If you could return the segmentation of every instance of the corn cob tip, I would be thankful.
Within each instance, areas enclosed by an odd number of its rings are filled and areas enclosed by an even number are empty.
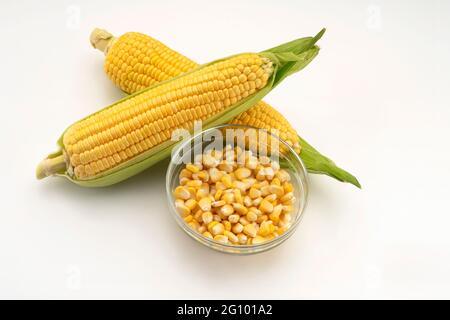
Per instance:
[[[95,28],[91,33],[90,38],[90,42],[93,47],[101,51],[106,55],[113,44],[116,40],[116,39],[112,34],[107,31],[103,29],[97,28]]]
[[[47,158],[41,161],[38,165],[36,169],[36,178],[39,179],[39,180],[55,174],[60,172],[66,170],[67,166],[66,161],[64,155],[59,155],[59,156],[52,158]]]

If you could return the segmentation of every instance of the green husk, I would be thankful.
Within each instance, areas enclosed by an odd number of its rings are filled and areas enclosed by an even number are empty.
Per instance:
[[[324,29],[313,38],[309,37],[295,40],[262,52],[260,54],[272,60],[274,67],[273,73],[266,86],[262,89],[219,114],[203,122],[203,129],[207,129],[228,122],[239,114],[247,110],[258,102],[282,81],[291,74],[299,71],[309,64],[319,52],[319,48],[315,44],[323,34],[325,30]],[[111,185],[126,179],[134,175],[139,173],[165,158],[169,156],[172,149],[178,142],[173,141],[167,141],[110,170],[104,172],[88,180],[77,180],[67,171],[55,173],[56,175],[64,177],[77,184],[84,187],[101,187]],[[201,66],[189,72],[157,84],[124,98],[104,109],[110,108],[118,103],[152,89],[165,83],[187,75],[188,73],[195,72],[200,69],[231,57],[227,57]],[[58,141],[60,150],[48,156],[48,158],[54,158],[63,154],[64,146],[62,140],[64,133]]]
[[[357,178],[348,172],[340,168],[330,159],[323,155],[319,152],[303,139],[299,136],[301,148],[300,156],[308,172],[318,174],[324,174],[336,179],[342,182],[350,183],[359,188],[362,188]]]

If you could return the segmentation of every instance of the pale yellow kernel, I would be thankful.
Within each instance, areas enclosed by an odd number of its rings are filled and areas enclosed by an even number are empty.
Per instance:
[[[290,176],[288,172],[282,169],[280,169],[275,175],[282,183],[288,181],[290,181]]]
[[[238,214],[233,214],[229,216],[228,219],[229,222],[233,223],[233,224],[238,222],[240,217]]]
[[[271,202],[267,201],[268,200],[263,199],[260,204],[259,207],[260,210],[265,213],[270,213],[272,212],[274,208]]]
[[[186,167],[186,169],[192,172],[192,173],[196,173],[200,171],[200,168],[196,165],[191,164],[187,164]]]
[[[174,191],[174,195],[176,198],[186,200],[191,198],[191,194],[187,188],[183,186],[177,186]]]
[[[266,186],[261,187],[260,192],[261,190],[261,196],[264,197],[265,197],[270,194],[270,186],[268,185]]]
[[[275,231],[275,226],[274,226],[272,221],[264,221],[260,223],[260,227],[258,231],[258,233],[259,235],[264,237],[267,236]]]
[[[211,182],[213,183],[218,182],[221,178],[223,174],[221,171],[216,168],[210,168],[209,171],[209,177]]]
[[[197,231],[200,226],[198,222],[194,220],[193,220],[187,224],[193,229]]]
[[[200,225],[202,226],[198,227],[197,232],[198,232],[202,234],[205,232],[206,232],[206,226],[204,225]]]
[[[274,207],[272,211],[269,215],[270,220],[271,220],[276,224],[278,223],[280,219],[280,215],[282,211],[283,206],[282,205],[278,205]]]
[[[207,225],[212,222],[213,222],[213,214],[211,212],[207,211],[208,212],[203,212],[202,215],[202,221]]]
[[[250,222],[255,222],[257,220],[258,216],[254,211],[249,211],[246,216],[247,220]]]
[[[244,215],[248,213],[248,209],[242,204],[238,203],[233,203],[233,207],[235,211],[242,215]]]
[[[201,186],[203,182],[200,180],[191,180],[186,183],[187,188],[188,187],[192,187],[197,188]]]
[[[214,194],[214,198],[216,201],[220,200],[221,197],[223,193],[223,190],[217,190]]]
[[[238,243],[239,241],[238,237],[232,232],[228,231],[224,231],[224,235],[227,237],[230,242],[234,243]]]
[[[183,204],[181,204],[176,206],[178,212],[184,217],[189,216],[191,212],[191,209],[185,205]]]
[[[269,219],[268,215],[264,214],[264,215],[259,216],[256,222],[261,224],[263,222],[269,220]]]
[[[286,193],[293,192],[294,189],[292,184],[288,182],[284,182],[283,184],[284,192]]]
[[[237,179],[241,179],[240,180],[250,177],[251,173],[251,170],[247,168],[243,167],[244,168],[239,168],[234,172]]]
[[[259,236],[256,236],[252,239],[251,244],[253,244],[254,245],[264,243],[262,242],[266,242],[266,239],[263,237]]]
[[[294,211],[293,210],[293,206],[291,205],[283,205],[282,211],[286,213]]]
[[[213,226],[213,227],[207,229],[215,236],[216,235],[223,234],[223,233],[225,229],[223,224],[222,223],[218,223]]]
[[[267,195],[264,199],[264,200],[268,201],[272,203],[277,199],[277,195],[275,194],[271,194]]]
[[[227,192],[222,195],[222,200],[224,201],[228,204],[230,204],[234,202],[235,198],[234,193]]]
[[[283,197],[284,193],[284,188],[279,185],[270,185],[269,188],[270,193],[276,195],[277,198],[279,198]]]
[[[260,192],[262,191],[254,187],[250,188],[250,189],[248,194],[251,199],[255,199],[261,197],[262,193]]]
[[[248,224],[244,226],[244,231],[243,229],[244,234],[245,234],[250,237],[255,237],[257,234],[257,230],[254,224]]]
[[[225,188],[230,188],[234,185],[232,185],[232,180],[230,175],[224,175],[223,177],[222,175],[221,182],[227,187]]]
[[[245,234],[241,233],[239,233],[238,235],[237,233],[238,240],[240,244],[246,244],[248,240],[247,236]]]
[[[243,192],[245,192],[248,186],[247,184],[241,181],[235,180],[237,181],[233,181],[232,187],[236,189],[238,189]]]
[[[227,203],[223,200],[220,200],[212,202],[212,207],[214,207],[215,208],[224,206]]]
[[[213,237],[211,233],[207,231],[204,231],[202,235],[208,238],[213,239]]]
[[[182,169],[179,176],[181,178],[191,178],[192,176],[192,172],[186,169]]]
[[[230,222],[226,220],[222,221],[222,222],[226,231],[231,231],[231,228],[232,226]]]
[[[244,196],[244,198],[243,202],[246,207],[250,207],[252,204],[252,200],[249,196],[245,195],[247,196]]]
[[[239,223],[244,226],[248,225],[250,223],[245,216],[243,216],[239,219]]]
[[[234,207],[229,204],[225,204],[227,205],[222,206],[219,210],[221,214],[222,214],[226,217],[227,217],[233,213],[234,211]]]
[[[236,234],[241,233],[243,231],[244,227],[242,224],[238,223],[237,223],[232,226],[232,232]]]
[[[229,239],[227,236],[220,234],[221,235],[216,235],[214,236],[214,240],[221,243],[226,244],[228,243]]]
[[[287,193],[283,196],[280,199],[280,201],[284,203],[285,202],[293,199],[294,197],[294,196],[293,192],[289,192]]]
[[[213,221],[220,222],[222,221],[222,219],[220,215],[216,214],[214,214],[213,217]]]
[[[253,199],[252,204],[254,206],[259,206],[261,203],[263,199],[262,197],[257,197],[259,198]]]
[[[206,211],[210,211],[211,209],[211,200],[208,196],[208,198],[203,198],[200,200],[199,200],[198,204],[201,209],[201,210]]]
[[[243,198],[241,192],[241,190],[239,189],[234,189],[233,195],[234,193],[234,198],[237,203],[242,205],[243,203]]]

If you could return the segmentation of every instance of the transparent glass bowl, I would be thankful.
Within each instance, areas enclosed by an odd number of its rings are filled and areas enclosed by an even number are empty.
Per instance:
[[[205,130],[184,141],[173,150],[171,160],[166,175],[166,190],[169,207],[172,214],[179,226],[190,236],[204,245],[219,251],[234,254],[252,254],[262,252],[278,246],[290,237],[295,231],[299,224],[306,206],[308,193],[307,173],[304,165],[298,154],[284,141],[275,135],[264,131],[268,135],[279,142],[279,148],[285,151],[277,153],[282,168],[289,172],[294,189],[295,202],[293,207],[291,225],[288,230],[281,235],[271,240],[259,244],[251,245],[243,245],[225,244],[206,237],[191,228],[183,219],[175,207],[175,199],[172,191],[179,185],[179,174],[187,162],[193,161],[194,154],[198,154],[211,143],[212,137],[217,130],[230,130],[242,132],[242,130],[261,130],[252,127],[241,125],[231,125],[227,124]],[[225,146],[226,140],[224,135],[221,141],[214,141]]]

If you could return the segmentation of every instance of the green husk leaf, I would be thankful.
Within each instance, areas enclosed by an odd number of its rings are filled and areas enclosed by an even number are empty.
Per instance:
[[[299,136],[301,148],[300,157],[304,163],[309,173],[322,174],[327,175],[339,181],[344,182],[350,183],[359,188],[362,188],[357,178],[348,172],[340,168],[330,159],[322,154],[314,148],[302,138]]]
[[[304,38],[298,39],[260,53],[261,55],[269,58],[273,61],[274,69],[273,73],[267,85],[262,89],[219,114],[216,115],[203,122],[203,129],[207,129],[228,122],[239,114],[246,111],[258,102],[289,75],[302,69],[310,63],[318,53],[319,48],[313,44],[320,38],[324,31],[323,29],[315,38]],[[129,161],[125,162],[111,170],[102,173],[88,180],[78,180],[74,178],[67,172],[56,174],[66,178],[79,185],[86,187],[101,187],[111,185],[126,179],[146,169],[170,155],[172,148],[179,142],[173,141],[166,141],[158,146],[141,154]],[[231,58],[227,57],[207,64],[202,65],[191,71],[152,86],[122,99],[100,111],[110,108],[123,101],[168,82],[173,81],[190,73],[195,72],[212,64]],[[58,141],[61,150],[64,149],[63,138],[64,133]],[[60,150],[54,154],[61,154]]]

